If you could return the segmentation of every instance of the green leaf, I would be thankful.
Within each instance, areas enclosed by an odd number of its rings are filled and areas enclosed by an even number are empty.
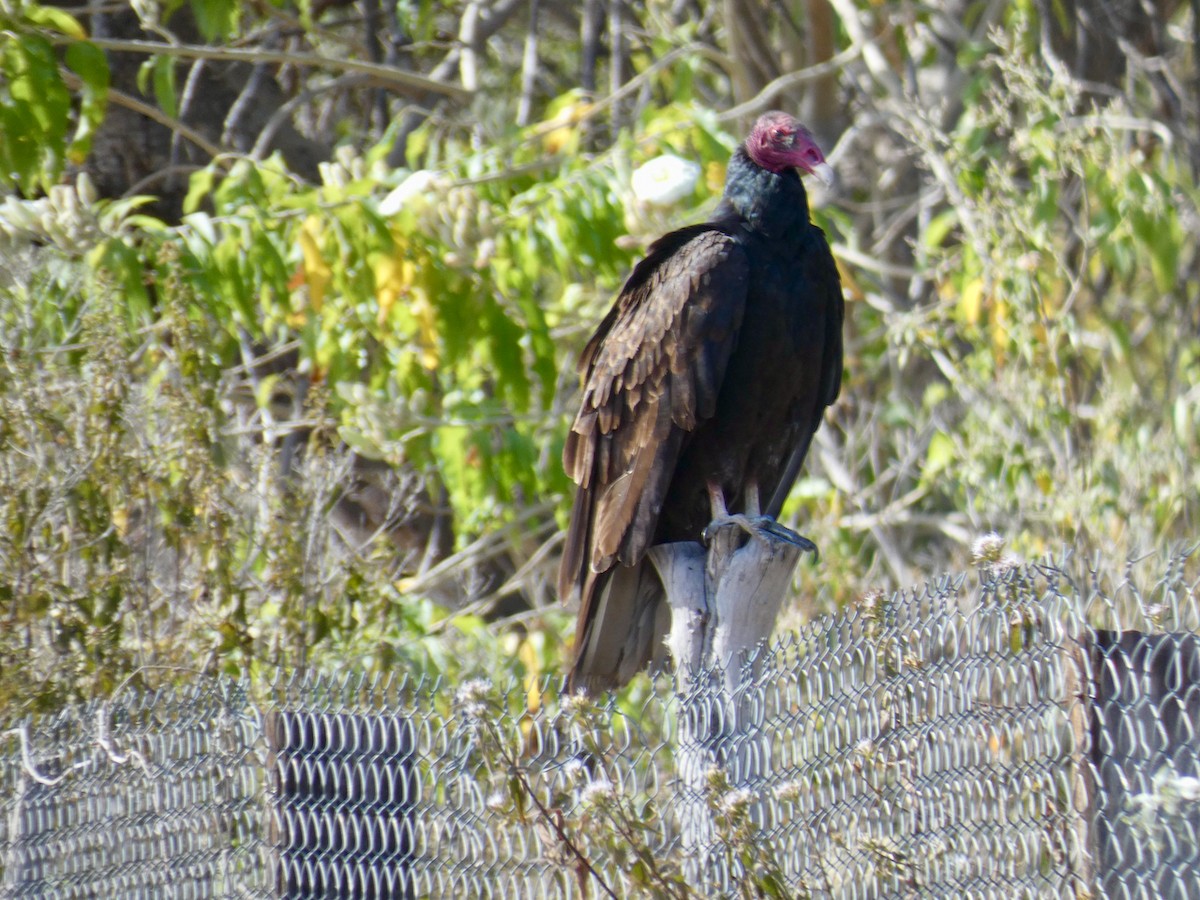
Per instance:
[[[957,452],[953,440],[943,432],[938,431],[931,437],[927,451],[924,475],[928,476],[936,474],[949,466],[957,458]]]
[[[193,172],[189,181],[189,188],[183,203],[183,213],[186,215],[197,212],[202,201],[212,193],[216,177],[216,172],[212,166]]]
[[[80,77],[86,89],[99,96],[106,95],[110,82],[110,72],[106,56],[103,51],[90,42],[83,41],[69,45],[65,57],[68,67]]]
[[[96,246],[87,256],[87,260],[94,271],[107,273],[122,285],[127,315],[132,327],[141,327],[153,309],[146,286],[142,261],[136,249],[118,238],[112,238]]]
[[[486,314],[489,333],[489,352],[498,380],[498,385],[502,387],[506,398],[516,411],[523,412],[529,409],[531,383],[520,346],[522,331],[504,312],[498,303],[489,302]]]
[[[275,389],[281,380],[281,376],[277,374],[269,374],[260,380],[255,389],[255,399],[257,407],[264,410],[270,408]]]
[[[24,118],[18,110],[0,106],[0,129],[7,138],[0,140],[0,178],[7,183],[10,179],[19,185],[29,185],[35,180],[37,168],[37,147],[29,137]]]
[[[26,21],[35,26],[49,29],[68,36],[84,40],[87,36],[81,24],[73,16],[61,9],[35,4],[28,4],[23,9]]]
[[[455,628],[463,634],[469,635],[480,636],[485,634],[488,624],[484,619],[477,615],[464,614],[453,617],[452,622]]]
[[[790,896],[783,882],[778,876],[777,872],[772,871],[759,877],[756,881],[757,887],[768,897],[777,898],[784,900]]]
[[[14,179],[21,188],[31,192],[40,186],[47,187],[57,181],[65,158],[65,139],[70,111],[71,97],[60,75],[54,49],[46,39],[34,34],[25,34],[18,40],[7,40],[0,56],[0,73],[7,82],[7,96],[0,92],[0,108],[4,113],[4,160],[7,164],[0,175],[5,180]]]
[[[338,428],[338,434],[341,439],[345,443],[358,454],[368,459],[377,460],[383,459],[385,455],[375,442],[368,438],[357,428],[347,425],[343,425]]]
[[[635,884],[642,885],[647,885],[651,882],[649,872],[643,860],[639,859],[630,867],[630,878]]]
[[[527,802],[526,792],[523,784],[520,778],[513,774],[508,781],[509,793],[519,818],[524,821],[526,816]]]
[[[934,250],[941,246],[954,228],[958,225],[959,218],[957,209],[951,207],[936,215],[931,219],[922,236],[922,242],[927,249]]]
[[[161,110],[167,115],[173,118],[177,116],[178,111],[176,95],[176,81],[175,77],[176,65],[175,60],[168,56],[157,56],[153,62],[153,88],[156,101]]]
[[[1128,360],[1134,358],[1133,340],[1126,322],[1116,318],[1105,317],[1103,321],[1109,330],[1113,341],[1115,354],[1118,359]]]
[[[191,7],[197,25],[206,42],[212,42],[226,37],[235,32],[238,23],[239,5],[235,0],[192,0]]]
[[[110,75],[106,55],[92,43],[80,42],[69,46],[65,55],[67,66],[79,76],[82,82],[80,105],[77,127],[68,152],[73,162],[81,162],[90,150],[91,138],[103,121],[107,103]]]

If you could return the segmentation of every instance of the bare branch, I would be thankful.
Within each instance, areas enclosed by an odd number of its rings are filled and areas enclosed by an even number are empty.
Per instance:
[[[152,41],[93,38],[88,42],[106,51],[187,58],[244,62],[286,64],[338,71],[355,72],[371,76],[380,82],[412,92],[430,92],[460,101],[468,98],[471,92],[453,84],[386,66],[354,59],[338,59],[317,54],[202,46],[189,44],[170,44]],[[48,37],[56,44],[65,45],[80,42],[72,38],[56,35]]]
[[[108,97],[111,102],[144,116],[169,129],[192,143],[216,160],[226,155],[226,151],[210,141],[202,134],[180,121],[164,113],[160,110],[114,88],[109,88]],[[60,73],[67,86],[73,90],[80,90],[83,86],[82,79],[69,70],[60,67]]]

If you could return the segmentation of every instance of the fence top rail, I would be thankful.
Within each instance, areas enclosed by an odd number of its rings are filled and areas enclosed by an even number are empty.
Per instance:
[[[1117,572],[1064,551],[1059,560],[1027,564],[985,565],[970,573],[947,574],[887,596],[881,593],[865,597],[849,610],[816,619],[781,635],[749,658],[731,663],[775,674],[795,668],[804,660],[876,646],[881,635],[958,632],[963,649],[969,640],[987,641],[986,629],[1036,611],[1026,624],[1037,629],[1039,639],[1065,645],[1100,631],[1200,632],[1200,584],[1194,548],[1161,557],[1154,555],[1128,562]],[[149,689],[126,682],[111,697],[94,699],[50,713],[0,712],[0,735],[18,729],[70,729],[72,722],[125,717],[132,721],[169,712],[175,722],[205,721],[211,709],[241,710],[303,707],[311,711],[348,712],[424,706],[454,697],[460,685],[437,673],[277,670],[254,679],[172,672],[178,679]],[[565,692],[565,677],[552,674],[542,676],[538,688],[547,698]],[[673,692],[674,683],[668,672],[658,674],[648,695],[659,698]],[[531,691],[530,685],[522,681],[500,687],[517,702]]]

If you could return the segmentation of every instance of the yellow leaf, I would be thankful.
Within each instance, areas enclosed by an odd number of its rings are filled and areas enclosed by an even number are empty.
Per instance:
[[[978,325],[982,314],[983,282],[981,278],[976,278],[966,285],[959,298],[958,304],[959,312],[966,323],[973,326]]]
[[[1054,487],[1054,483],[1051,475],[1048,470],[1043,469],[1038,471],[1035,477],[1035,482],[1043,494],[1048,495],[1052,493]]]
[[[704,179],[706,187],[712,194],[719,194],[723,191],[726,174],[726,169],[725,165],[717,161],[711,161],[705,166],[704,175]]]
[[[855,270],[842,262],[839,258],[835,257],[835,261],[843,288],[843,292],[847,301],[856,302],[865,299],[865,293],[855,275]]]
[[[542,669],[540,655],[537,648],[530,639],[526,638],[521,643],[518,649],[518,657],[525,668],[525,684],[527,695],[527,708],[530,713],[535,712],[541,707],[541,691]]]
[[[409,292],[415,273],[415,267],[410,261],[399,258],[397,254],[378,253],[370,255],[369,262],[374,278],[376,297],[378,305],[377,323],[381,326],[385,323],[393,306],[399,298]]]
[[[576,153],[579,148],[580,131],[577,126],[591,111],[593,104],[583,101],[576,101],[563,108],[558,114],[544,124],[544,130],[542,140],[544,150],[551,155],[562,153]]]
[[[111,519],[114,526],[119,537],[123,539],[128,535],[129,527],[129,512],[127,507],[123,505],[112,507],[111,514]]]
[[[421,348],[420,361],[425,368],[432,370],[437,368],[439,360],[437,340],[436,315],[434,308],[429,299],[427,291],[422,287],[415,285],[412,292],[413,300],[411,309],[417,321]]]
[[[78,40],[86,40],[87,36],[83,27],[75,18],[65,11],[54,8],[34,5],[24,11],[26,18],[34,25],[51,29]]]
[[[332,269],[324,258],[320,248],[320,238],[323,230],[320,221],[314,216],[309,216],[302,225],[298,238],[303,258],[303,267],[304,280],[309,290],[309,303],[313,312],[319,313],[322,307],[325,294],[332,279]]]
[[[1008,346],[1009,332],[1007,324],[1008,314],[1008,304],[1001,299],[996,298],[993,305],[993,312],[991,318],[991,335],[994,354],[998,363],[1004,363]]]
[[[419,359],[422,366],[430,370],[436,369],[439,363],[437,315],[428,290],[424,283],[421,262],[403,257],[401,244],[397,243],[390,253],[375,253],[368,260],[373,273],[378,306],[377,323],[381,328],[387,323],[392,309],[402,296],[408,299],[407,310],[415,321],[420,349]]]

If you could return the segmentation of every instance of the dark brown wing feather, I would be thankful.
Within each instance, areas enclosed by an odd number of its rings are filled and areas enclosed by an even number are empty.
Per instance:
[[[581,652],[597,612],[596,600],[604,575],[617,565],[632,566],[639,563],[653,539],[663,501],[672,478],[684,436],[714,413],[725,369],[737,339],[747,292],[748,265],[744,252],[731,236],[709,224],[676,231],[657,242],[637,267],[581,356],[582,405],[565,444],[563,460],[567,474],[579,485],[559,574],[560,597],[581,600],[576,645]],[[613,640],[624,640],[628,620],[615,629]]]

